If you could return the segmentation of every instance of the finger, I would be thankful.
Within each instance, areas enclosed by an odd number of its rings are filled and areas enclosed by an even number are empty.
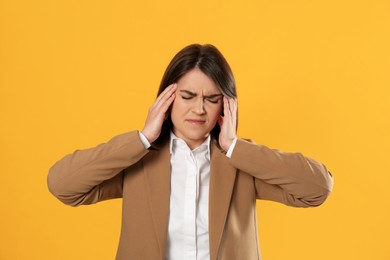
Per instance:
[[[238,111],[237,109],[238,105],[237,100],[237,98],[232,98],[232,123],[236,128],[237,116]]]
[[[170,97],[166,100],[164,102],[160,102],[160,104],[159,108],[161,111],[161,112],[165,113],[173,102],[176,96],[176,92],[172,93]]]
[[[237,98],[234,98],[233,102],[234,100],[233,104],[234,110],[234,112],[236,115],[238,106]]]
[[[150,114],[151,114],[152,118],[159,118],[165,120],[167,117],[167,112],[170,106],[173,102],[176,96],[175,92],[174,94],[173,92],[172,95],[166,100],[164,102],[160,101],[160,103],[152,107]]]
[[[224,104],[224,114],[225,116],[229,114],[230,114],[229,102],[227,97],[225,97],[223,98]]]
[[[237,111],[237,100],[234,98],[232,98],[229,100],[231,113],[232,119],[235,118]]]
[[[230,98],[229,103],[230,101],[231,111],[233,112],[237,111],[237,98],[233,97],[234,98]]]
[[[226,97],[226,109],[228,117],[231,118],[232,114],[232,109],[233,111],[232,105],[231,98]]]
[[[176,83],[169,85],[168,87],[164,89],[164,90],[157,98],[155,102],[155,104],[159,104],[163,99],[165,99],[169,98],[176,89],[177,85]]]
[[[169,90],[166,90],[164,94],[160,96],[159,95],[160,99],[155,101],[155,103],[150,107],[148,117],[157,119],[158,118],[166,118],[166,113],[170,105],[171,105],[175,98],[176,94],[175,95],[175,90],[176,86],[171,85],[170,87],[173,89]]]
[[[229,101],[231,106],[231,110],[233,111],[235,106],[235,102],[236,102],[235,98],[229,98]]]
[[[224,116],[224,122],[222,122],[226,125],[229,121],[230,123],[231,113],[229,105],[229,99],[226,97],[224,97],[224,112],[223,110]]]

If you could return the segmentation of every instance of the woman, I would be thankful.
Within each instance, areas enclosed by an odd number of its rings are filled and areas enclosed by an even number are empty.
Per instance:
[[[296,207],[309,207],[321,205],[332,190],[334,180],[324,165],[299,153],[286,153],[236,137],[237,119],[237,105],[235,83],[230,67],[222,55],[214,46],[193,44],[184,48],[174,57],[164,74],[156,100],[150,109],[142,131],[134,131],[116,136],[106,143],[90,149],[76,151],[57,162],[49,171],[48,182],[50,191],[65,204],[75,206],[95,203],[106,199],[123,198],[122,225],[117,259],[228,259],[261,259],[258,244],[256,216],[256,199],[272,200]]]

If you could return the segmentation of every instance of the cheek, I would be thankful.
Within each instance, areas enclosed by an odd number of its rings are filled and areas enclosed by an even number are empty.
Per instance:
[[[170,115],[172,119],[173,120],[176,116],[178,109],[176,105],[175,104],[175,100],[171,106],[170,111]]]
[[[211,119],[213,122],[217,120],[218,120],[219,116],[221,115],[222,109],[222,105],[218,105],[220,106],[215,106],[210,108],[209,110],[209,114],[211,118]]]
[[[182,105],[180,100],[175,99],[172,105],[171,106],[171,110],[170,114],[172,119],[173,120],[179,117],[179,115],[183,113],[184,109],[183,105]]]

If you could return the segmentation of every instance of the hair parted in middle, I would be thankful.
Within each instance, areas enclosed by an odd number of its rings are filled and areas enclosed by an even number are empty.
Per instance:
[[[201,45],[199,44],[192,44],[185,47],[176,54],[169,64],[163,76],[157,95],[158,96],[170,85],[180,80],[185,74],[193,69],[198,68],[213,81],[224,96],[231,98],[235,98],[237,97],[235,81],[230,67],[223,55],[216,47],[210,44]],[[160,135],[154,143],[155,144],[160,144],[165,140],[169,139],[169,134],[173,127],[173,124],[169,114],[162,126]],[[212,137],[214,137],[218,140],[220,129],[218,122],[211,132]]]

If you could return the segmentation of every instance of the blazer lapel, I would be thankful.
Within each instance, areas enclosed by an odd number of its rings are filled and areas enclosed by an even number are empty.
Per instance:
[[[156,231],[157,238],[162,258],[165,258],[165,254],[167,245],[168,219],[169,217],[170,201],[170,161],[169,142],[166,142],[161,148],[153,149],[152,147],[148,156],[144,157],[144,167],[146,179],[147,192],[150,202],[150,209],[152,213],[154,227]]]
[[[212,140],[211,145],[210,179],[209,194],[209,232],[210,254],[210,259],[215,260],[218,254],[218,250],[220,245],[225,224],[229,208],[236,175],[237,169],[232,166],[229,162],[229,158],[219,149],[216,143],[216,140]]]
[[[230,163],[226,155],[217,147],[216,140],[212,140],[210,149],[211,151],[209,195],[209,232],[210,254],[210,260],[217,259],[218,249],[220,245],[225,224],[229,208],[237,170]],[[156,231],[157,238],[162,258],[165,257],[167,242],[168,223],[170,204],[170,180],[171,182],[169,142],[167,142],[160,148],[152,149],[148,155],[144,157],[144,168],[146,179],[147,192],[150,200],[150,208],[153,218],[153,224]]]

